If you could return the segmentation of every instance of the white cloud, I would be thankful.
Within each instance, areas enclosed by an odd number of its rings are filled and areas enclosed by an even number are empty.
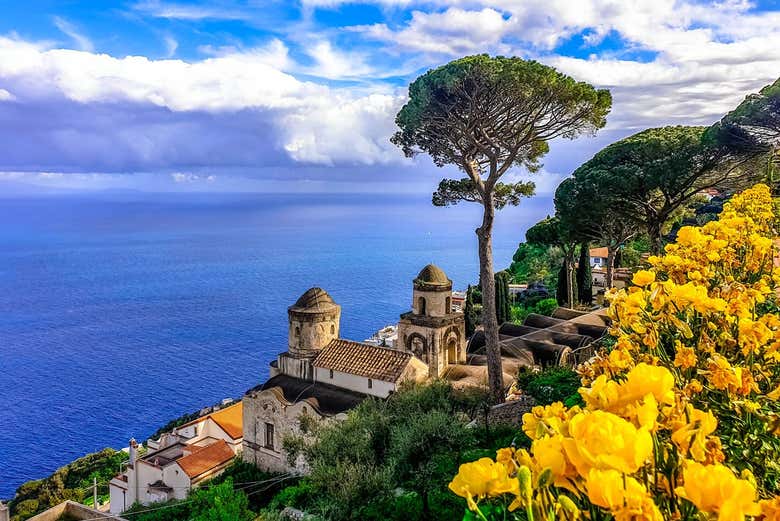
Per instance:
[[[10,101],[15,99],[15,97],[8,91],[4,89],[0,88],[0,101]]]
[[[369,164],[400,161],[402,156],[388,140],[393,128],[393,117],[404,99],[396,93],[364,94],[359,89],[339,88],[299,80],[267,63],[284,62],[285,52],[280,44],[272,44],[275,51],[270,54],[251,52],[225,55],[192,62],[177,60],[156,60],[135,56],[116,58],[109,55],[58,49],[46,49],[31,43],[0,37],[0,81],[17,92],[24,92],[23,102],[41,103],[61,97],[82,104],[131,103],[161,107],[176,113],[209,112],[219,114],[250,110],[256,113],[257,126],[270,125],[274,134],[255,136],[267,146],[278,147],[296,161],[330,164],[341,163]],[[131,147],[143,156],[158,152],[159,143],[147,140],[155,134],[147,131],[145,140],[134,140]],[[335,74],[345,65],[324,52],[320,64]],[[76,128],[70,128],[61,136],[66,136]],[[95,145],[102,138],[94,136]]]
[[[179,44],[176,39],[169,35],[163,35],[163,42],[165,46],[166,50],[166,57],[170,58],[174,56],[178,48]]]
[[[60,31],[72,39],[79,50],[90,52],[94,51],[94,46],[90,39],[78,31],[75,26],[63,18],[58,16],[54,18],[54,24]]]
[[[224,6],[212,5],[201,6],[164,2],[157,0],[147,0],[138,2],[132,5],[132,9],[139,12],[153,17],[160,18],[194,21],[210,19],[219,20],[239,20],[248,18],[248,14],[238,9],[225,8]]]
[[[451,55],[483,51],[499,44],[501,40],[510,30],[514,23],[511,19],[505,19],[500,11],[486,7],[481,10],[468,11],[460,8],[450,8],[442,12],[428,13],[420,11],[413,11],[409,22],[402,30],[393,31],[385,23],[363,26],[355,26],[349,29],[361,33],[370,38],[389,41],[399,48],[418,51]]]

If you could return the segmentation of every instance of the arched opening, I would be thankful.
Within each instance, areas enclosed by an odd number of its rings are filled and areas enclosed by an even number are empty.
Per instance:
[[[300,327],[296,326],[294,330],[295,337],[299,337],[300,335]]]
[[[330,332],[331,334],[335,334],[335,325],[333,324],[331,324]]]
[[[450,337],[447,344],[447,364],[455,364],[458,362],[457,349],[457,345],[458,343],[456,337]]]
[[[445,300],[445,314],[450,314],[451,312],[451,297],[447,296]]]
[[[426,301],[424,297],[419,297],[418,300],[418,314],[421,315],[426,315]]]

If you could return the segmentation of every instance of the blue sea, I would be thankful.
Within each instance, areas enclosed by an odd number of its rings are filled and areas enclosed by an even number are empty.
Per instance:
[[[480,219],[477,205],[433,208],[428,196],[354,195],[274,195],[142,194],[138,193],[33,197],[0,200],[0,497],[9,498],[25,480],[40,478],[78,457],[105,447],[123,448],[131,436],[142,440],[171,419],[229,397],[238,397],[268,376],[268,363],[286,348],[286,310],[309,286],[322,286],[342,305],[342,336],[363,340],[411,307],[411,281],[423,265],[433,261],[446,271],[458,289],[478,279],[475,229]],[[538,197],[498,214],[494,248],[497,268],[506,267],[526,228],[553,210],[549,198]]]

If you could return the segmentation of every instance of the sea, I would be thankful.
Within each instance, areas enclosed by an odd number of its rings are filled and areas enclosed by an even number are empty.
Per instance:
[[[94,193],[0,198],[0,498],[11,498],[19,485],[28,480],[42,478],[76,458],[106,447],[123,448],[132,436],[141,441],[170,420],[226,398],[236,398],[268,377],[268,364],[286,347],[287,309],[308,287],[321,286],[342,306],[341,331],[344,338],[363,340],[410,308],[413,277],[430,261],[444,269],[459,290],[479,279],[475,230],[480,220],[480,207],[471,203],[445,208],[432,207],[429,196],[377,194],[192,194]],[[505,268],[529,226],[553,211],[551,198],[540,196],[498,213],[494,243],[496,268]]]

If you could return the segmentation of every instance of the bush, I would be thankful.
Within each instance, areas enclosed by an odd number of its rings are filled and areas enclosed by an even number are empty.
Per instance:
[[[549,367],[540,371],[536,371],[523,367],[518,375],[518,386],[526,393],[533,397],[538,405],[549,405],[555,402],[562,402],[568,406],[578,405],[583,402],[577,390],[581,387],[581,381],[579,375],[571,369],[563,367]]]
[[[529,314],[533,313],[550,316],[558,306],[558,301],[554,298],[547,298],[528,304],[519,304],[512,307],[511,319],[513,323],[521,324]]]

